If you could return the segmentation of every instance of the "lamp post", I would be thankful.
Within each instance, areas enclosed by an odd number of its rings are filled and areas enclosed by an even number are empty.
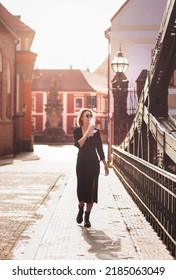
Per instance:
[[[120,145],[124,138],[126,134],[126,126],[127,106],[128,82],[125,75],[124,74],[126,71],[129,65],[128,61],[123,55],[121,51],[121,46],[119,50],[117,53],[116,57],[112,60],[111,65],[112,68],[115,73],[115,75],[112,81],[112,90],[114,101],[114,145]]]

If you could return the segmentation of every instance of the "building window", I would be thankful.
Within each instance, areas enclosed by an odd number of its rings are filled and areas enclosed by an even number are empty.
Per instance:
[[[78,97],[80,98],[76,97],[75,100],[75,108],[76,110],[79,109],[83,108],[83,98]]]
[[[35,113],[36,111],[36,96],[32,96],[32,112]]]
[[[6,85],[7,89],[6,102],[6,117],[9,118],[11,117],[11,75],[10,68],[10,64],[8,61],[7,68],[7,73],[6,71],[7,75],[6,73],[7,77],[7,81]]]
[[[87,96],[87,107],[90,108],[96,108],[97,105],[96,96]]]

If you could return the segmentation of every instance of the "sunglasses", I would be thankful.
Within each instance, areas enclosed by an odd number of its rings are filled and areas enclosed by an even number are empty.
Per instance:
[[[90,118],[92,118],[92,115],[90,114],[86,114],[85,117]]]

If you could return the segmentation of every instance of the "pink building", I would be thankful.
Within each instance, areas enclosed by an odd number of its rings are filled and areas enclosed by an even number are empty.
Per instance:
[[[96,122],[97,127],[100,129],[103,141],[107,141],[107,127],[108,107],[107,84],[107,80],[102,76],[85,71],[71,69],[57,70],[48,70],[34,70],[33,82],[32,87],[32,114],[33,120],[34,136],[36,141],[42,140],[42,136],[46,126],[47,116],[45,111],[47,102],[47,96],[49,95],[53,81],[57,81],[58,94],[58,98],[62,105],[61,124],[66,137],[66,141],[72,140],[73,134],[73,128],[76,124],[76,120],[77,114],[80,109],[84,107],[92,108]]]

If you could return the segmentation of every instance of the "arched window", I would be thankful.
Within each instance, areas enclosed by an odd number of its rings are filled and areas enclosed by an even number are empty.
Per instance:
[[[6,117],[9,118],[11,117],[11,73],[10,68],[10,64],[8,61],[7,66],[6,75],[7,79],[6,82],[7,80],[6,89],[7,87],[6,103]]]
[[[10,70],[10,64],[8,61],[7,66],[7,94],[10,94],[11,92],[11,83]]]

